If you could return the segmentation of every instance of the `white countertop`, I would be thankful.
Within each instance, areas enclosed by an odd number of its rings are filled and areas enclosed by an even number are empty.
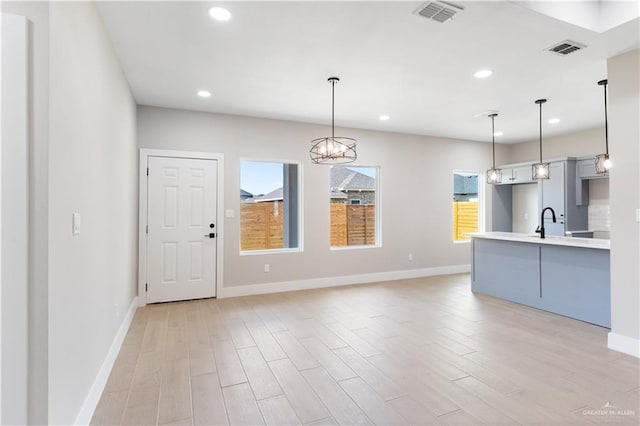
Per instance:
[[[529,243],[566,246],[571,247],[577,247],[610,250],[610,241],[606,239],[583,238],[575,237],[547,236],[542,240],[538,234],[533,235],[529,234],[505,232],[481,232],[479,233],[470,233],[465,235],[476,238],[499,240]]]

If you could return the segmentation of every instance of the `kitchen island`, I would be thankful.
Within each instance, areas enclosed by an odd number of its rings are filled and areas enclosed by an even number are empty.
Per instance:
[[[489,295],[609,328],[610,324],[610,240],[549,236],[543,239],[536,235],[522,234],[506,232],[484,232],[471,234],[472,291]]]

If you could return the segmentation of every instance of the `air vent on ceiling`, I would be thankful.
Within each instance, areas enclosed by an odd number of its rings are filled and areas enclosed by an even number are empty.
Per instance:
[[[424,4],[417,10],[414,13],[429,19],[442,23],[444,23],[454,18],[456,14],[464,10],[464,8],[449,2],[441,1],[431,1]]]
[[[559,43],[557,43],[550,47],[546,49],[550,52],[555,54],[564,56],[582,49],[586,48],[587,46],[570,40],[566,40]]]

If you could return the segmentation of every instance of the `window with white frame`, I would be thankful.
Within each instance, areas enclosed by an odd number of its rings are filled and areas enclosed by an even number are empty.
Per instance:
[[[330,243],[332,248],[337,248],[355,246],[379,246],[379,206],[378,167],[350,166],[333,166],[330,171]]]
[[[466,241],[471,238],[465,235],[466,233],[478,232],[480,223],[479,216],[479,200],[480,196],[479,179],[479,174],[471,172],[453,171],[453,241]]]
[[[300,210],[301,206],[299,164],[295,163],[263,161],[241,161],[240,166],[240,248],[241,252],[256,252],[269,250],[301,249]]]

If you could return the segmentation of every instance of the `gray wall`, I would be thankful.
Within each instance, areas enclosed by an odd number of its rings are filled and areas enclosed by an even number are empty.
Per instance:
[[[73,424],[107,354],[126,313],[136,294],[137,256],[137,154],[135,138],[136,107],[93,2],[51,2],[50,7],[50,204],[49,284],[49,424]],[[82,229],[80,235],[72,236],[71,219],[73,211],[81,214]],[[120,309],[116,316],[116,303]]]
[[[636,50],[608,59],[610,136],[610,153],[613,165],[610,174],[611,243],[612,313],[612,333],[635,340],[635,345],[639,345],[640,335],[640,272],[638,264],[640,257],[640,224],[635,221],[636,209],[640,209],[640,134],[638,120],[640,116],[640,50]]]
[[[543,138],[543,154],[544,158],[550,158],[568,156],[576,157],[594,155],[605,152],[605,142],[604,125],[598,127],[564,135],[548,138]],[[513,163],[533,161],[537,161],[539,157],[539,141],[537,139],[532,141],[521,143],[508,145],[508,163]],[[594,82],[594,90],[602,90],[601,87]],[[546,127],[550,125],[545,123]]]
[[[224,209],[234,209],[236,218],[224,219],[224,287],[296,280],[469,264],[469,245],[452,243],[452,219],[453,169],[483,173],[491,164],[491,145],[483,143],[354,129],[340,129],[340,134],[358,139],[358,165],[380,167],[382,234],[382,248],[329,251],[329,167],[311,164],[308,155],[309,141],[327,134],[331,129],[324,126],[282,121],[139,106],[138,111],[138,144],[144,148],[215,152],[225,154],[224,189]],[[239,256],[239,160],[243,159],[292,160],[302,162],[303,193],[304,253]],[[263,273],[265,263],[270,263],[271,273]],[[408,253],[413,253],[413,261],[408,261]]]

